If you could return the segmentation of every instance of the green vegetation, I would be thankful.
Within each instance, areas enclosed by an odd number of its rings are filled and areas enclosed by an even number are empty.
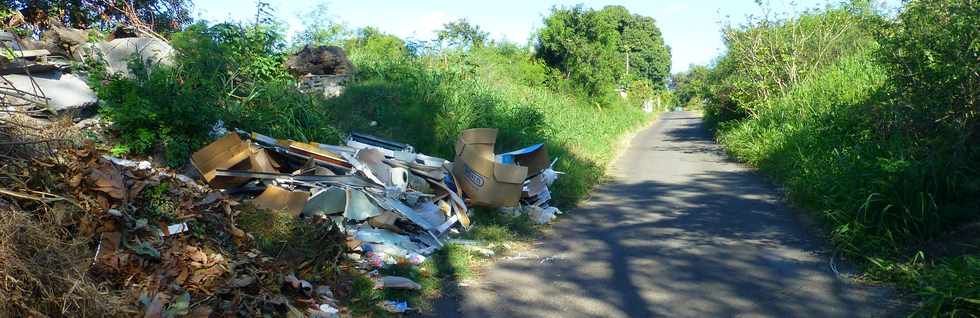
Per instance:
[[[670,68],[670,49],[664,43],[659,29],[652,18],[629,13],[623,6],[607,6],[600,10],[586,9],[580,5],[569,8],[553,8],[551,14],[544,21],[544,25],[537,33],[537,54],[541,59],[561,72],[563,77],[571,80],[573,84],[582,88],[592,96],[604,95],[620,87],[633,87],[635,81],[641,81],[656,87],[661,87],[666,83]]]
[[[861,1],[845,6],[803,12],[787,20],[758,20],[724,29],[728,52],[715,62],[705,75],[700,68],[674,78],[677,93],[682,100],[706,99],[705,115],[718,125],[717,138],[734,156],[761,169],[786,186],[791,200],[814,212],[827,229],[835,246],[845,255],[865,263],[871,277],[896,282],[925,301],[917,316],[975,316],[980,314],[980,284],[977,242],[956,242],[956,237],[939,243],[973,245],[955,255],[934,255],[918,251],[938,238],[980,218],[980,172],[976,168],[980,147],[977,137],[980,55],[980,11],[972,0],[908,1],[897,18],[886,17]]]

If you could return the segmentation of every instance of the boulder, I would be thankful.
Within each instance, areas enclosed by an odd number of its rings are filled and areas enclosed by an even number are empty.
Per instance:
[[[89,34],[89,30],[85,30],[66,27],[59,23],[53,23],[49,22],[50,26],[48,30],[44,31],[39,42],[35,42],[30,49],[46,49],[52,54],[67,57],[71,57],[79,46],[87,42]]]
[[[343,49],[336,46],[322,46],[312,47],[307,44],[302,50],[288,58],[286,62],[286,66],[289,72],[295,76],[310,75],[342,75],[344,76],[352,74],[354,70],[354,66],[348,59]]]

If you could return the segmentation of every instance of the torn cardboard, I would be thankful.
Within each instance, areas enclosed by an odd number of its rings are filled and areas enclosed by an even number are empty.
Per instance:
[[[546,147],[542,144],[537,144],[520,149],[497,155],[496,160],[501,163],[508,164],[513,164],[528,167],[528,176],[535,176],[551,166],[551,164]]]
[[[456,158],[452,168],[458,184],[474,205],[479,205],[497,207],[508,207],[518,205],[524,182],[528,171],[527,167],[496,162],[493,152],[497,131],[497,129],[479,128],[462,131],[456,145]]]

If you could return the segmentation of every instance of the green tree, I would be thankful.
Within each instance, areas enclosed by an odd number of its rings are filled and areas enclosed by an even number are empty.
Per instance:
[[[681,105],[685,105],[695,98],[704,98],[708,95],[709,83],[709,75],[711,71],[707,66],[701,65],[691,65],[687,71],[675,74],[671,76],[670,86]]]
[[[351,53],[352,57],[365,57],[364,60],[377,61],[388,61],[406,58],[408,55],[408,50],[404,41],[396,36],[384,33],[374,27],[365,27],[357,31],[354,37],[348,40],[345,44],[345,49]]]
[[[443,28],[437,32],[437,40],[446,43],[451,47],[464,48],[481,48],[486,45],[489,37],[489,33],[483,30],[477,25],[471,23],[465,18],[443,24]]]
[[[350,35],[348,30],[342,23],[337,23],[333,17],[329,15],[328,5],[325,3],[320,3],[311,10],[305,13],[298,13],[304,26],[304,30],[297,34],[294,44],[295,47],[301,47],[306,44],[315,45],[339,45]]]
[[[537,51],[539,56],[550,65],[560,70],[566,78],[571,79],[586,89],[591,96],[607,95],[616,86],[621,86],[639,80],[649,81],[655,87],[663,87],[669,77],[670,59],[670,50],[664,43],[660,32],[653,18],[632,14],[622,6],[607,6],[600,10],[586,9],[582,5],[566,8],[555,7],[544,21],[544,27],[537,32]]]
[[[53,0],[0,0],[0,8],[7,8],[18,11],[24,16],[24,20],[33,27],[42,30],[48,28],[48,23],[52,19],[70,27],[81,28],[98,28],[107,29],[121,22],[130,21],[130,17],[135,17],[155,30],[167,32],[179,31],[191,22],[190,11],[192,4],[190,0],[147,0],[125,1],[75,1]]]

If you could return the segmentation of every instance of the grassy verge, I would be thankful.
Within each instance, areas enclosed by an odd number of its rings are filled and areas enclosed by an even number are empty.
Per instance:
[[[852,259],[864,264],[870,278],[892,282],[923,301],[921,308],[913,314],[924,316],[971,316],[980,312],[980,272],[979,253],[939,257],[918,252],[909,257],[910,245],[920,245],[960,220],[969,217],[969,208],[959,207],[951,197],[956,196],[933,178],[945,172],[934,165],[941,160],[930,156],[917,157],[920,141],[900,137],[882,138],[870,115],[889,105],[883,97],[887,78],[883,69],[867,54],[857,54],[841,60],[809,79],[798,84],[784,96],[767,101],[752,118],[720,124],[717,138],[734,156],[764,171],[785,185],[791,201],[815,213],[825,226],[834,245]]]

